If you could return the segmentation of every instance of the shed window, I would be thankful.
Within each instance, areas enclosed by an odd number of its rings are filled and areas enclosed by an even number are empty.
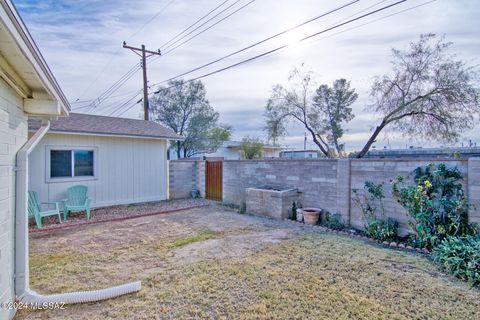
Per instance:
[[[53,178],[76,177],[94,177],[94,150],[50,150],[50,177]]]

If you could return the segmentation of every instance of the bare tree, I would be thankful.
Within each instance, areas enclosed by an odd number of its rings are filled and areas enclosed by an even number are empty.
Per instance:
[[[284,131],[284,122],[292,119],[301,123],[310,134],[314,142],[325,156],[329,157],[333,157],[340,154],[342,147],[339,140],[343,134],[342,122],[347,122],[353,118],[349,106],[356,100],[357,96],[353,89],[351,91],[349,82],[343,79],[338,80],[334,83],[334,87],[322,86],[318,89],[316,97],[314,97],[315,92],[311,72],[305,72],[296,68],[291,71],[289,78],[290,84],[288,88],[278,85],[274,86],[270,97],[267,103],[265,114],[267,122],[267,127],[274,125],[281,125]]]
[[[439,39],[433,34],[423,34],[417,42],[410,43],[410,48],[405,51],[393,49],[392,74],[376,78],[371,89],[371,96],[374,100],[374,104],[367,109],[381,115],[381,120],[362,150],[356,155],[359,159],[365,155],[376,140],[379,134],[385,127],[389,126],[401,132],[406,136],[423,138],[427,140],[438,140],[448,142],[456,141],[462,132],[473,127],[476,119],[480,112],[480,96],[477,70],[469,66],[446,51],[453,44],[444,40],[443,36]]]

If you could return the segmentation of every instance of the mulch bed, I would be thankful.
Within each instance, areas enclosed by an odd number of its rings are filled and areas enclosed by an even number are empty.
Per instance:
[[[123,220],[152,215],[168,213],[211,205],[212,201],[201,199],[180,199],[178,200],[170,200],[137,204],[121,205],[92,209],[90,220],[86,221],[86,214],[83,212],[69,213],[66,221],[58,222],[58,218],[54,216],[48,217],[42,219],[43,227],[39,229],[32,218],[29,222],[29,233],[45,232],[60,229],[69,228],[81,225]],[[63,212],[61,215],[63,221]]]

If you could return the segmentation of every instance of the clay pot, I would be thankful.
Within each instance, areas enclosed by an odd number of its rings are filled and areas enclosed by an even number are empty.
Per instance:
[[[302,208],[304,221],[306,224],[312,225],[316,225],[320,219],[321,209],[315,208]]]

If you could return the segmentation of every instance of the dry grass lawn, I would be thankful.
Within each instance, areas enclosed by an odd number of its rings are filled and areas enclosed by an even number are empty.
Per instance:
[[[220,207],[213,206],[176,213],[83,227],[72,230],[61,230],[48,234],[34,235],[31,241],[31,288],[44,294],[101,288],[139,279],[144,288],[138,293],[102,302],[68,306],[66,310],[44,311],[20,311],[16,319],[351,319],[480,319],[480,291],[441,273],[425,256],[381,248],[360,240],[318,231],[288,223],[238,214]]]

